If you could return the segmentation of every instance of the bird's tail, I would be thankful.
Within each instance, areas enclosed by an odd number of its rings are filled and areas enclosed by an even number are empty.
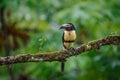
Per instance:
[[[61,63],[61,72],[64,72],[65,62],[63,60]]]

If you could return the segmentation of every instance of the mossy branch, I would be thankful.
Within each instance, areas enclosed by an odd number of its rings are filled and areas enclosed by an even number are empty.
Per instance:
[[[73,56],[78,55],[84,52],[92,50],[98,49],[103,46],[108,45],[120,45],[120,36],[116,35],[112,35],[114,36],[108,36],[104,38],[97,40],[91,41],[85,44],[81,45],[76,48],[75,47],[75,51],[71,51],[70,49],[70,51],[66,50],[56,52],[48,53],[50,52],[42,54],[41,53],[35,54],[24,54],[15,56],[1,57],[0,58],[0,65],[6,65],[18,63],[29,62],[45,62],[60,61],[65,60],[65,59],[70,57]]]

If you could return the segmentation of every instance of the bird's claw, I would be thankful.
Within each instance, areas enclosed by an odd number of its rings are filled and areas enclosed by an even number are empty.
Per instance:
[[[75,48],[71,47],[68,49],[67,50],[73,53],[75,52]]]
[[[68,48],[67,50],[66,48],[65,53],[68,54],[69,52]]]
[[[71,47],[70,50],[75,51],[75,48]]]

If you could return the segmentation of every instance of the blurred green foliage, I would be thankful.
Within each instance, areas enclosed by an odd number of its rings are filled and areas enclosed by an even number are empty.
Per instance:
[[[0,6],[4,6],[6,9],[11,11],[11,15],[9,19],[6,18],[6,21],[11,22],[16,21],[17,23],[17,27],[23,29],[27,29],[31,30],[27,33],[29,34],[31,38],[27,46],[24,46],[21,42],[21,48],[15,51],[11,51],[12,55],[25,54],[32,53],[30,54],[49,52],[57,51],[62,50],[62,44],[61,39],[62,33],[58,30],[61,24],[67,23],[70,22],[74,24],[76,26],[77,30],[77,40],[75,46],[80,45],[89,41],[101,38],[106,36],[111,35],[117,34],[120,35],[120,1],[118,0],[2,0],[4,1],[0,2]],[[60,63],[56,62],[38,63],[22,63],[13,65],[13,70],[16,77],[20,74],[27,74],[30,78],[30,80],[120,80],[120,47],[118,46],[104,46],[106,47],[102,47],[99,51],[93,50],[74,57],[69,58],[67,62],[66,63],[66,68],[64,73],[60,73]],[[5,66],[1,66],[0,69],[0,78],[3,80],[7,80],[8,76],[7,71]],[[3,50],[0,55],[5,54]]]

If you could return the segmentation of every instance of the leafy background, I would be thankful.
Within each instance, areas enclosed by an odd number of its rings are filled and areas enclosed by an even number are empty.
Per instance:
[[[82,44],[92,40],[99,39],[101,38],[109,35],[120,34],[120,1],[118,0],[1,0],[0,3],[0,7],[4,7],[5,9],[5,21],[8,26],[10,31],[13,30],[14,34],[12,34],[12,32],[8,34],[8,38],[10,41],[11,47],[12,47],[16,48],[14,49],[11,48],[11,55],[26,54],[30,53],[32,54],[48,52],[59,51],[63,49],[61,39],[62,33],[59,29],[60,25],[70,22],[74,24],[76,26],[77,30],[77,38],[76,42],[74,46],[75,47]],[[88,52],[84,52],[83,54],[73,57],[69,58],[67,62],[66,63],[65,72],[63,73],[60,72],[60,64],[59,62],[33,63],[26,63],[14,64],[12,67],[15,78],[19,80],[20,77],[26,77],[26,80],[60,80],[120,80],[120,46],[114,46],[110,45],[112,46],[107,46],[103,47],[99,50],[98,51],[94,50]],[[0,79],[3,80],[9,80],[8,70],[7,70],[6,66],[0,66]],[[2,44],[5,42],[1,39],[1,47],[0,56],[5,56],[5,50]],[[14,43],[14,39],[13,41],[14,36],[20,29],[23,37],[20,36],[22,35],[17,35],[17,40],[16,38],[17,43]],[[24,45],[24,44],[27,39],[27,44]]]

